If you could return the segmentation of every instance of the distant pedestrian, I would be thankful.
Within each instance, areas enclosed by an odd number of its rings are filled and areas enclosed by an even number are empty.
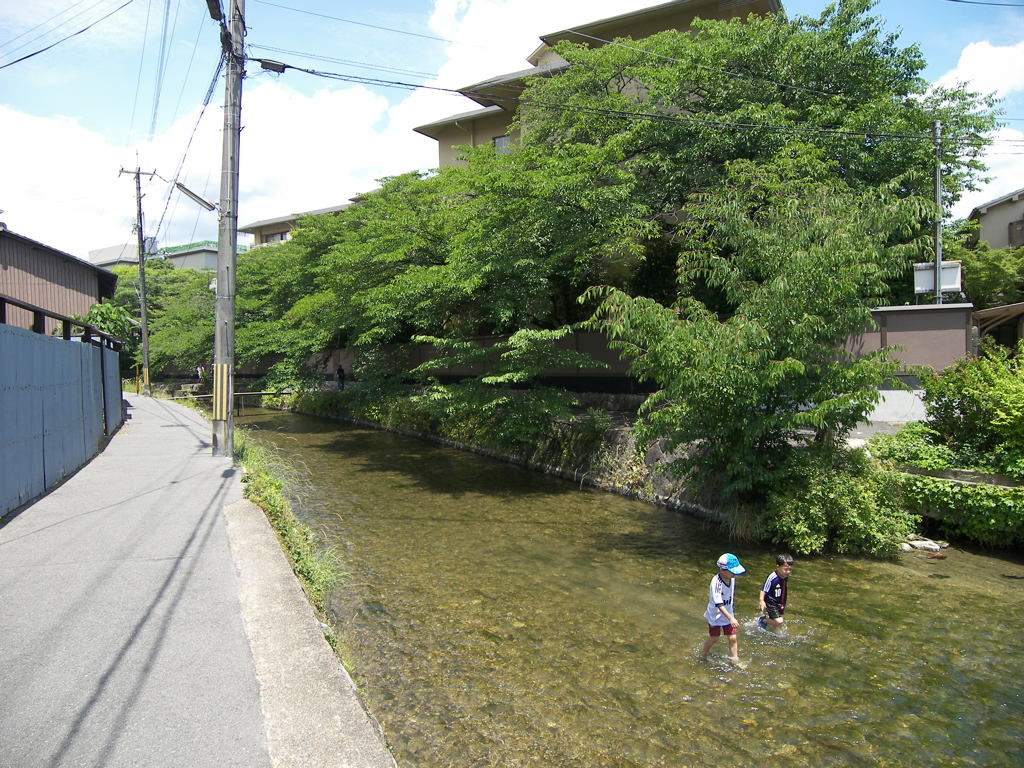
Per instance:
[[[764,615],[759,618],[758,623],[761,628],[777,633],[782,631],[784,624],[783,616],[788,592],[788,579],[792,572],[793,562],[793,556],[786,554],[781,554],[776,557],[776,568],[766,579],[759,593],[758,604],[759,609]]]
[[[340,363],[336,368],[337,389],[340,391],[344,390],[345,380],[345,372],[343,367]]]
[[[744,574],[746,570],[735,555],[727,553],[720,556],[717,562],[718,572],[711,581],[709,591],[709,598],[705,614],[709,636],[705,641],[700,653],[702,659],[706,658],[711,648],[724,632],[727,639],[729,650],[729,661],[739,666],[737,629],[739,625],[734,612],[735,577]]]
[[[204,365],[200,364],[196,368],[197,378],[200,382],[204,379],[205,371]]]

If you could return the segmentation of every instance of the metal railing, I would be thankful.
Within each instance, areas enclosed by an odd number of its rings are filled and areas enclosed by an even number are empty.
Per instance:
[[[0,293],[0,324],[8,324],[7,313],[8,306],[13,306],[32,313],[32,321],[30,330],[39,334],[46,334],[45,322],[47,318],[53,319],[61,324],[61,335],[63,339],[69,341],[73,338],[79,338],[81,342],[118,351],[123,350],[124,342],[110,335],[99,330],[94,326],[72,318],[28,303]],[[72,328],[81,328],[81,336],[75,336],[72,332]]]

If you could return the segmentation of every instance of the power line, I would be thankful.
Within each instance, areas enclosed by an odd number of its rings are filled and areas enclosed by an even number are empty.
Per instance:
[[[485,46],[467,43],[415,32],[377,25],[305,10],[283,5],[265,0],[253,0],[253,2],[286,10],[364,27],[384,31],[447,43],[480,48],[485,48]]]
[[[68,18],[58,23],[50,29],[47,29],[7,51],[5,55],[11,55],[17,51],[27,47],[39,40],[55,33],[61,28],[69,24],[75,19],[87,13],[97,7],[105,4],[109,5],[109,0],[97,0],[93,4],[86,8],[79,11]],[[63,14],[59,13],[47,21],[33,27],[31,31],[36,29]],[[0,47],[5,47],[19,38],[14,38]],[[25,32],[17,37],[21,37],[29,32]]]
[[[187,86],[192,67],[198,47],[202,31],[205,25],[206,17],[200,10],[200,16],[201,22],[197,31],[196,39],[193,44],[193,47],[183,80],[182,86],[173,114],[177,115]]]
[[[191,145],[201,121],[211,100],[226,60],[226,53],[222,51],[206,94],[204,98],[203,105],[194,125],[181,159],[176,168],[172,181],[168,183],[168,192],[163,211],[154,234],[158,237],[162,229],[174,188],[174,184],[178,181],[183,170],[190,150]]]
[[[0,44],[0,48],[6,47],[12,43],[61,16],[78,6],[82,4],[86,0],[79,0],[77,2],[36,25],[24,31],[12,38]],[[59,26],[67,22],[63,22]]]
[[[253,44],[248,44],[247,48],[289,54],[311,59],[349,65],[371,70],[389,72],[398,74],[417,75],[434,79],[437,75],[433,73],[375,64],[353,60],[342,59],[306,52]]]
[[[138,73],[127,137],[126,143],[130,142],[134,128],[134,122],[137,108],[142,76],[144,68],[146,50],[151,10],[152,6],[152,0],[148,1],[146,7],[146,19],[143,31],[142,41]]]
[[[169,30],[171,0],[164,0],[164,13],[161,31],[160,44],[157,58],[156,75],[151,123],[148,136],[151,141],[155,133],[158,111],[167,64],[167,53]]]
[[[41,49],[6,64],[0,66],[0,70],[4,69],[26,60],[47,51],[60,44],[70,39],[87,31],[93,27],[121,10],[131,4],[135,0],[127,0],[123,4],[109,13],[84,28]]]

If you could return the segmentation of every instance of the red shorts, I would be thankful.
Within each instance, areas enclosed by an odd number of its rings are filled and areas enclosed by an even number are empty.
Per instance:
[[[717,626],[708,624],[709,636],[717,637],[723,634],[727,636],[737,635],[737,628],[731,625]]]

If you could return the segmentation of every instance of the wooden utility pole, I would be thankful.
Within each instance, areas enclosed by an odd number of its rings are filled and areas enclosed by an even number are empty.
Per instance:
[[[227,60],[224,119],[222,166],[215,309],[213,427],[212,445],[214,456],[233,456],[233,379],[235,300],[235,266],[237,250],[237,214],[241,102],[244,65],[245,5],[244,0],[228,0],[227,24],[222,23],[222,43]],[[215,10],[211,4],[211,16]]]
[[[148,324],[145,274],[145,241],[143,227],[142,197],[140,177],[145,174],[151,178],[156,174],[155,170],[149,173],[142,172],[138,166],[134,171],[120,169],[119,176],[126,173],[134,175],[136,187],[137,217],[137,240],[139,271],[139,290],[141,313],[141,332],[143,367],[143,390],[146,396],[151,396],[151,390],[149,360]]]

